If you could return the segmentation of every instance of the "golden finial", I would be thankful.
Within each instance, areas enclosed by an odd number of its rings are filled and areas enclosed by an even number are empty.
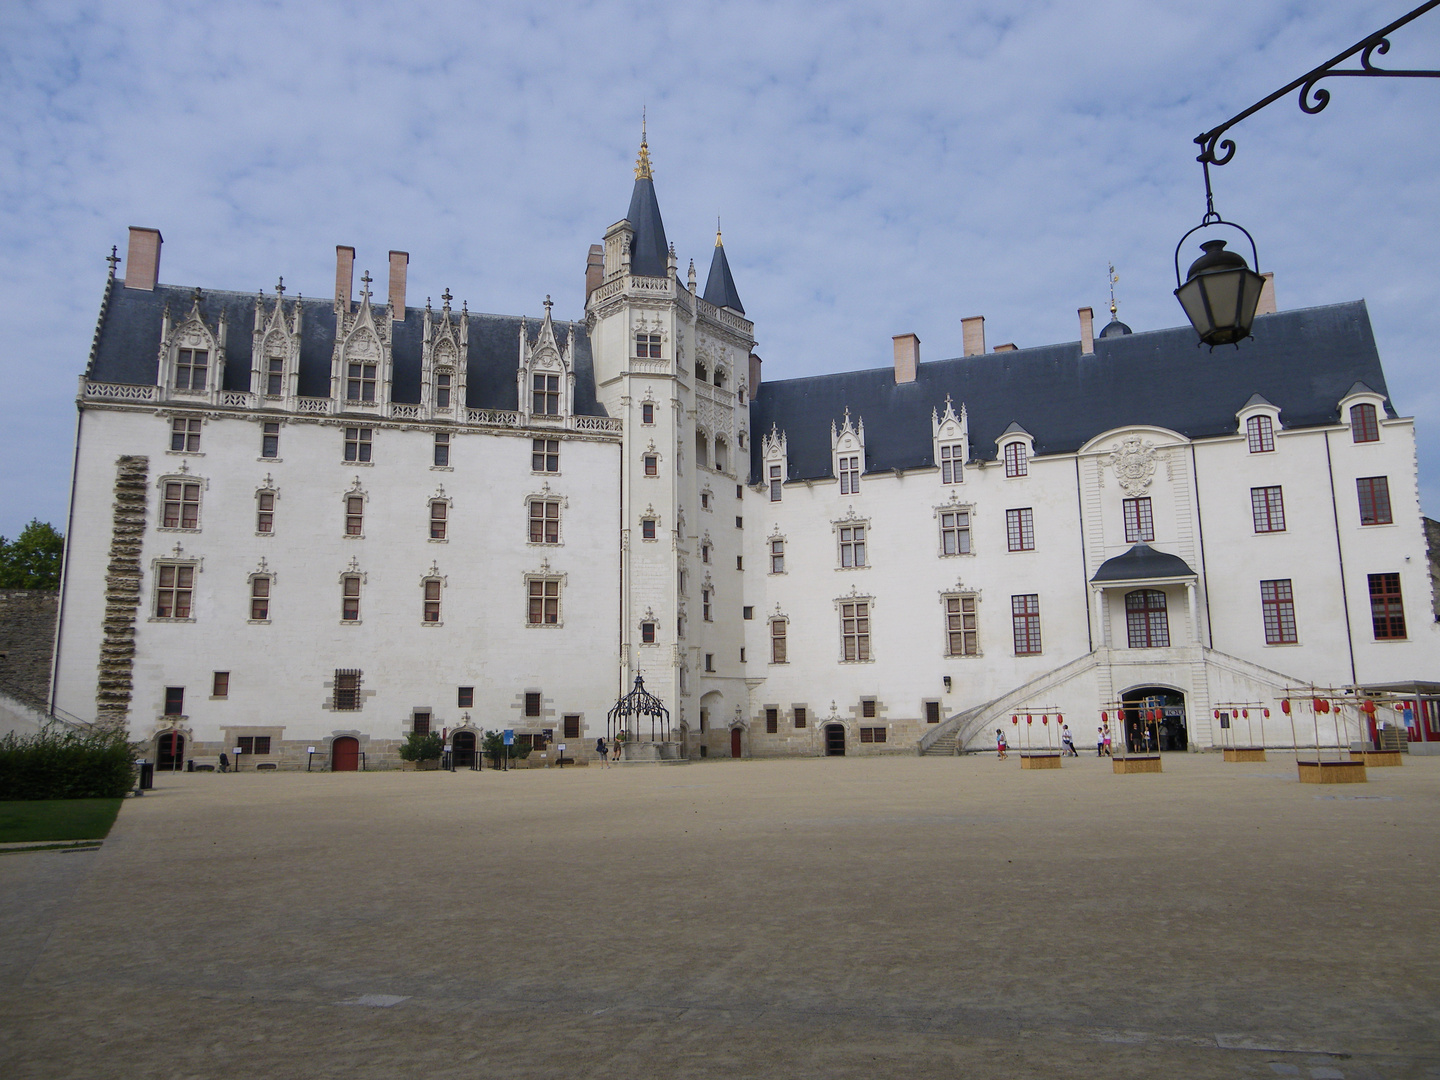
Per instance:
[[[723,246],[721,237],[720,218],[717,214],[717,229],[715,246],[719,247]]]
[[[636,179],[652,179],[652,172],[648,149],[646,130],[646,116],[645,111],[642,107],[642,140],[640,146],[639,154],[635,168]]]
[[[1120,280],[1113,264],[1109,264],[1110,305],[1110,309],[1113,319],[1117,317],[1118,306],[1115,296],[1114,286]]]

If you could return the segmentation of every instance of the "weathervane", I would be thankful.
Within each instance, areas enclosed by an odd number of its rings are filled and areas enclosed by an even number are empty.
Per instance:
[[[1108,264],[1109,276],[1110,300],[1110,311],[1113,319],[1117,318],[1118,305],[1115,295],[1115,285],[1120,280],[1113,263]]]

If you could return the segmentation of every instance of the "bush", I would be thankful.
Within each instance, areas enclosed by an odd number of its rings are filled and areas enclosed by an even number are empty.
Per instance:
[[[431,732],[422,734],[413,731],[407,734],[406,740],[399,748],[398,753],[402,761],[435,760],[440,759],[444,744],[440,734]]]
[[[528,745],[523,746],[516,743],[508,747],[508,755],[503,740],[503,731],[484,731],[481,746],[481,751],[483,755],[489,758],[495,767],[500,767],[501,757],[507,757],[511,760],[526,760],[531,752],[532,747]]]
[[[58,730],[50,728],[36,734],[23,736],[11,733],[0,739],[0,800],[121,798],[135,786],[134,761],[138,747],[128,742],[123,732]]]

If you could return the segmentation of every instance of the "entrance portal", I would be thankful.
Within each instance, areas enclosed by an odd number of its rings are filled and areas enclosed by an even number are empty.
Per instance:
[[[163,733],[157,737],[157,770],[179,771],[183,765],[185,742],[184,736],[175,731]]]
[[[331,758],[331,772],[352,771],[357,771],[359,762],[359,743],[357,738],[345,736],[333,739]]]
[[[476,753],[476,737],[474,731],[455,731],[452,736],[452,763],[454,768],[474,768]]]
[[[825,756],[845,756],[845,732],[842,724],[828,724],[825,728]]]
[[[738,759],[742,757],[742,732],[740,728],[735,728],[731,730],[731,756]]]
[[[1132,689],[1121,694],[1125,718],[1124,731],[1128,749],[1133,753],[1154,752],[1157,748],[1155,741],[1158,735],[1158,751],[1183,751],[1188,749],[1188,736],[1184,694],[1172,688],[1160,686],[1149,686]],[[1151,710],[1159,708],[1158,720],[1152,722],[1146,719]],[[1150,733],[1150,740],[1147,746],[1144,731],[1148,726]]]

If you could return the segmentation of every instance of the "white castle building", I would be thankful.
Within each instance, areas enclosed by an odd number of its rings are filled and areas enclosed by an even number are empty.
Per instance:
[[[629,212],[589,251],[584,322],[494,315],[406,300],[407,254],[391,251],[383,303],[364,274],[356,297],[353,248],[339,247],[333,298],[295,299],[159,284],[160,232],[132,228],[123,281],[111,272],[83,379],[53,691],[56,707],[126,726],[166,765],[240,746],[258,762],[341,769],[390,765],[407,731],[442,730],[463,763],[483,730],[505,728],[584,757],[607,731],[606,713],[639,673],[672,714],[648,752],[690,757],[963,750],[988,745],[1013,716],[1064,714],[1082,739],[1119,706],[1161,697],[1167,750],[1218,746],[1220,703],[1273,710],[1255,737],[1289,745],[1292,733],[1274,705],[1297,687],[1410,686],[1421,700],[1411,740],[1440,739],[1440,714],[1422,694],[1440,655],[1418,496],[1413,422],[1391,404],[1363,302],[1277,313],[1269,289],[1251,338],[1237,350],[1202,351],[1188,327],[1136,334],[1115,319],[1097,335],[1082,308],[1079,340],[1041,348],[985,347],[983,319],[963,319],[963,356],[921,364],[914,334],[893,339],[893,366],[768,383],[718,234],[704,292],[667,241],[643,142]]]

